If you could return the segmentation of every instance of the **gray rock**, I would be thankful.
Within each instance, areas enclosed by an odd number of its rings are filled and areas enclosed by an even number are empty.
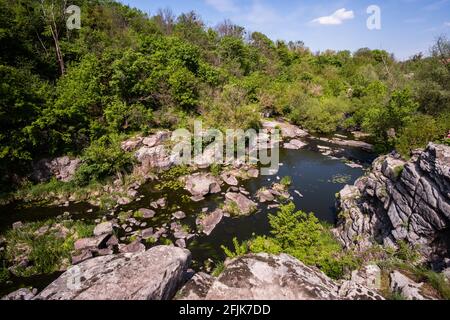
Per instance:
[[[51,159],[43,159],[39,161],[33,165],[33,171],[30,177],[32,181],[39,182],[45,182],[51,179],[51,177],[56,177],[56,179],[62,181],[67,182],[72,180],[74,176],[76,171],[81,164],[81,159],[72,159],[67,156]]]
[[[188,250],[170,246],[156,246],[144,252],[123,254],[99,257],[88,260],[68,270],[39,294],[35,299],[44,300],[152,300],[171,299],[177,290],[183,279],[183,275],[187,268],[190,261],[190,254]]]
[[[94,232],[94,236],[99,236],[105,234],[112,234],[113,230],[113,226],[112,222],[108,221],[109,222],[104,222],[97,225],[96,226],[94,229],[93,234]]]
[[[142,239],[146,240],[152,237],[153,237],[154,234],[153,229],[152,227],[145,229],[141,231],[141,233]]]
[[[148,172],[151,168],[157,169],[161,169],[163,170],[168,169],[174,164],[174,160],[169,154],[167,148],[163,145],[157,145],[159,146],[150,147],[144,146],[139,149],[135,154],[136,158],[143,168],[141,169],[145,172]]]
[[[171,136],[171,132],[165,131],[158,131],[158,132],[151,136],[147,137],[143,139],[143,144],[148,147],[153,147],[161,144],[165,141],[169,140]]]
[[[184,239],[178,239],[175,241],[175,245],[181,248],[186,248],[186,243]]]
[[[196,173],[191,175],[186,178],[185,185],[185,189],[191,193],[193,197],[202,197],[208,194],[213,193],[218,193],[221,191],[220,182],[218,179],[211,174],[207,173]]]
[[[251,178],[257,178],[259,175],[259,170],[255,168],[252,168],[247,171],[247,175]]]
[[[257,208],[257,204],[246,197],[243,194],[239,193],[235,193],[229,192],[225,194],[226,201],[225,202],[226,206],[224,210],[227,211],[231,214],[246,215],[247,215],[254,212]],[[238,212],[229,212],[230,211],[234,211],[233,208],[236,208]]]
[[[122,253],[133,253],[144,252],[145,250],[145,245],[140,242],[141,241],[136,240],[125,246],[119,246],[119,251]]]
[[[193,277],[179,293],[178,299],[204,300],[334,300],[348,299],[344,289],[340,290],[340,285],[315,268],[309,267],[298,260],[286,254],[274,255],[262,253],[242,256],[225,262],[225,269],[217,279],[203,274]],[[364,287],[355,285],[356,289],[352,293],[352,299],[383,299],[377,293]],[[357,294],[360,288],[364,289],[361,294]]]
[[[402,160],[395,154],[379,157],[373,162],[371,172],[357,180],[353,186],[347,186],[339,193],[338,206],[341,213],[337,228],[333,232],[346,248],[353,248],[364,250],[372,245],[374,241],[395,248],[396,242],[400,240],[405,241],[417,247],[425,258],[431,259],[434,250],[441,250],[446,247],[446,243],[436,242],[438,235],[450,228],[450,147],[431,143],[422,151],[416,151],[410,161],[406,162]]]
[[[275,198],[271,191],[266,189],[260,189],[256,194],[256,196],[261,203],[270,202],[275,200]]]
[[[199,272],[194,275],[183,287],[177,294],[176,299],[179,300],[201,300],[205,299],[210,288],[215,278],[203,272]]]
[[[309,135],[305,130],[303,130],[296,126],[288,123],[287,122],[271,121],[263,121],[262,126],[263,124],[263,128],[267,130],[272,131],[277,128],[279,128],[281,132],[281,134],[284,138],[288,138],[305,137]]]
[[[72,265],[75,265],[80,263],[93,257],[92,251],[90,250],[84,249],[80,254],[73,256],[72,255],[71,262],[72,260]]]
[[[357,284],[365,286],[367,288],[374,290],[381,290],[381,269],[376,265],[366,265],[360,269],[352,272],[351,281]]]
[[[222,180],[227,184],[231,186],[236,186],[238,185],[238,181],[235,176],[232,175],[227,173],[223,173],[221,176]]]
[[[186,218],[186,214],[182,211],[178,211],[172,214],[173,219],[174,218],[180,220]]]
[[[135,137],[124,141],[121,143],[121,147],[124,151],[129,152],[134,150],[142,146],[143,137]]]
[[[113,235],[107,240],[106,245],[108,247],[112,247],[118,245],[119,242],[118,241],[117,237],[114,235]]]
[[[129,198],[125,197],[119,197],[117,200],[117,204],[122,205],[126,205],[132,202],[133,201]]]
[[[288,142],[289,143],[284,143],[284,145],[283,145],[285,149],[297,150],[302,148],[306,146],[308,144],[296,139],[293,139]]]
[[[397,271],[393,271],[390,275],[390,288],[392,292],[400,294],[407,300],[432,300],[432,298],[424,296],[421,292],[422,283],[417,283]]]
[[[147,209],[143,208],[142,208],[138,210],[142,213],[142,217],[145,219],[150,219],[154,217],[156,213],[154,210]]]
[[[21,228],[23,225],[24,224],[20,221],[16,221],[18,222],[14,222],[12,225],[12,229],[15,230]]]
[[[1,298],[1,300],[31,300],[35,297],[36,293],[37,290],[35,289],[22,288],[8,294]]]
[[[199,225],[203,233],[207,235],[210,235],[211,233],[220,222],[222,220],[223,216],[223,211],[220,209],[216,209],[216,210],[209,214],[197,219],[197,225]]]
[[[322,141],[328,142],[329,143],[338,145],[351,147],[365,149],[363,150],[369,151],[373,151],[374,147],[374,146],[368,143],[362,141],[354,140],[345,140],[338,138],[334,138],[330,139],[326,138],[318,138]]]
[[[109,236],[107,234],[103,234],[98,236],[89,238],[84,238],[76,240],[74,245],[74,249],[78,251],[80,251],[86,249],[98,248],[104,245],[104,243],[108,241],[107,240]]]

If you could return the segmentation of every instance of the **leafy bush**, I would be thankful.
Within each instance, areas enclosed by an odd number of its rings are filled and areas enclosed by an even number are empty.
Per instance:
[[[248,253],[248,246],[246,242],[244,242],[241,244],[240,245],[236,237],[233,238],[234,251],[230,250],[230,249],[223,245],[221,247],[228,258],[234,258],[239,256],[244,255]]]
[[[301,211],[295,211],[295,206],[292,202],[280,207],[280,210],[274,215],[269,215],[272,237],[259,236],[247,242],[240,244],[236,238],[233,239],[234,251],[222,246],[227,257],[232,258],[249,253],[247,252],[259,253],[263,252],[273,254],[287,253],[295,257],[306,264],[319,267],[324,273],[333,278],[337,279],[341,278],[349,271],[357,268],[359,263],[352,253],[344,251],[342,247],[334,238],[328,228],[320,223],[318,219],[311,213],[307,214]]]
[[[406,158],[409,158],[411,151],[418,148],[424,148],[429,142],[438,141],[446,136],[448,128],[450,128],[450,114],[442,116],[438,118],[433,118],[432,116],[419,114],[415,116],[400,132],[398,138],[395,143],[395,147],[400,154]]]
[[[292,183],[292,178],[289,176],[284,176],[280,181],[281,184],[286,187],[290,186]]]
[[[123,151],[120,146],[121,139],[119,135],[112,134],[114,135],[104,136],[92,143],[89,147],[85,149],[82,158],[82,164],[76,172],[75,180],[78,185],[85,185],[92,181],[96,181],[115,174],[118,172],[126,171],[128,167],[132,164],[132,154]]]
[[[68,265],[71,253],[74,249],[74,243],[76,239],[91,236],[93,232],[94,226],[79,221],[75,222],[70,220],[63,221],[51,220],[40,222],[25,223],[22,227],[8,231],[5,235],[7,245],[5,257],[7,262],[12,266],[13,274],[26,277],[39,274],[48,274],[60,270],[60,268]],[[27,265],[20,265],[21,258],[28,261]]]

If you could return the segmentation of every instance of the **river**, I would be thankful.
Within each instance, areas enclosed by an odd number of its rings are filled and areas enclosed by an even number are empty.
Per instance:
[[[344,163],[349,160],[357,162],[365,167],[369,166],[374,158],[373,154],[354,148],[333,146],[325,142],[314,139],[307,139],[308,145],[300,150],[280,149],[280,167],[279,172],[272,176],[264,176],[240,182],[240,186],[246,189],[250,194],[250,198],[257,202],[254,198],[256,191],[262,187],[269,187],[273,183],[285,176],[291,176],[292,184],[288,190],[297,209],[313,213],[322,221],[332,224],[336,222],[335,194],[341,190],[345,184],[351,184],[365,172],[363,168],[353,168]],[[269,209],[267,204],[259,204],[257,212],[249,216],[234,218],[224,217],[209,236],[201,234],[186,242],[188,249],[192,252],[193,268],[197,270],[205,270],[206,262],[221,261],[225,258],[221,245],[232,247],[232,240],[235,236],[240,241],[247,240],[256,235],[267,235],[271,232],[268,220],[268,214],[276,212],[277,208]],[[186,190],[173,191],[169,190],[158,191],[155,187],[158,182],[152,182],[142,186],[139,191],[143,198],[120,208],[115,212],[148,208],[150,203],[162,197],[167,198],[167,208],[158,210],[154,218],[144,220],[147,224],[145,228],[152,227],[169,226],[172,221],[172,213],[178,210],[185,212],[187,217],[180,222],[189,226],[194,234],[196,230],[196,218],[206,207],[210,211],[218,207],[223,201],[224,193],[228,187],[224,185],[221,193],[209,196],[202,202],[182,201],[183,195],[190,195]],[[0,208],[0,233],[4,233],[14,222],[19,220],[23,222],[40,220],[61,215],[65,212],[69,212],[72,219],[79,219],[93,221],[102,217],[108,213],[84,203],[72,204],[68,207],[52,207],[19,203],[14,203]],[[29,285],[41,289],[59,275],[55,274],[24,279],[20,278],[15,278],[5,287],[0,288],[3,293],[23,285]],[[324,147],[329,147],[338,151],[331,156],[323,154]],[[133,232],[141,228],[134,226]],[[118,236],[126,236],[123,231]],[[86,213],[90,209],[94,210],[90,213]]]

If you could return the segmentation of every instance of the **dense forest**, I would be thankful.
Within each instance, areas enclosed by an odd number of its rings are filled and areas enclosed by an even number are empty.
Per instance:
[[[312,52],[303,42],[273,41],[259,31],[250,33],[229,21],[208,27],[194,11],[176,16],[168,8],[152,16],[110,0],[74,0],[69,3],[81,7],[82,29],[67,30],[66,1],[0,0],[0,79],[0,171],[2,191],[23,185],[33,162],[41,158],[68,154],[81,156],[84,161],[77,174],[76,182],[81,185],[100,179],[119,170],[131,161],[118,147],[118,142],[136,132],[146,132],[152,128],[167,128],[190,127],[194,119],[201,118],[206,124],[223,129],[233,127],[247,128],[260,126],[260,115],[283,117],[312,132],[327,134],[341,130],[361,130],[370,134],[379,151],[386,152],[395,148],[406,158],[413,148],[423,147],[430,141],[445,142],[450,125],[450,42],[444,37],[438,38],[428,54],[419,53],[406,61],[398,61],[386,51],[363,48],[355,52],[339,51]]]

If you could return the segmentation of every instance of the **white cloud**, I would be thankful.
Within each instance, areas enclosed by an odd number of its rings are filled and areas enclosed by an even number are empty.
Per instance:
[[[206,3],[214,8],[218,11],[223,12],[232,12],[237,10],[237,7],[233,1],[234,0],[205,0]]]
[[[448,27],[450,27],[450,22],[445,22],[444,25]]]
[[[351,11],[347,11],[345,8],[341,8],[329,16],[325,16],[317,18],[311,21],[314,23],[317,23],[321,25],[338,25],[342,24],[345,20],[350,20],[354,18],[354,12],[350,10]]]

